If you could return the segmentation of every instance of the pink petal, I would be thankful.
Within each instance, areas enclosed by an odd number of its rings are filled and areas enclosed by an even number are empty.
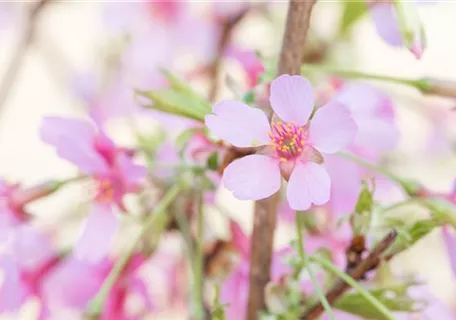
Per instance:
[[[233,242],[237,249],[241,252],[244,257],[248,258],[250,249],[250,240],[244,232],[241,227],[238,223],[232,220],[230,220],[231,241]]]
[[[330,187],[331,185],[329,176],[323,167],[313,162],[308,162],[306,163],[297,163],[289,179],[287,189],[287,199],[291,208],[294,210],[305,210],[309,209],[312,203],[316,205],[321,205],[327,202],[330,196]]]
[[[3,256],[0,262],[0,267],[2,271],[3,275],[3,281],[0,288],[0,314],[5,312],[14,311],[18,310],[22,305],[26,301],[28,294],[27,288],[23,284],[21,278],[19,266],[17,259],[14,255],[7,254]]]
[[[233,162],[225,169],[222,179],[225,187],[231,191],[235,197],[241,200],[256,200],[265,198],[273,194],[278,191],[281,185],[281,175],[278,160],[262,155],[249,155]]]
[[[46,263],[56,255],[57,253],[48,237],[44,234],[35,226],[28,224],[22,224],[16,228],[16,237],[14,241],[14,252],[17,257],[19,265],[23,268],[39,267]]]
[[[393,103],[389,97],[377,88],[366,84],[357,83],[343,88],[337,95],[334,100],[341,103],[349,109],[358,127],[358,132],[354,144],[357,147],[374,151],[381,151],[390,150],[397,146],[399,138],[399,132],[394,120],[394,116]]]
[[[228,320],[242,319],[246,313],[248,294],[249,281],[248,266],[245,262],[240,262],[237,266],[232,272],[222,285],[220,289],[220,302],[227,305],[225,308],[225,314]]]
[[[84,261],[76,260],[72,257],[69,257],[55,267],[55,269],[44,280],[42,286],[43,295],[47,301],[51,301],[58,306],[62,306],[75,309],[84,310],[87,304],[95,295],[98,291],[104,279],[104,274],[100,273],[97,267]]]
[[[450,262],[450,265],[453,272],[453,274],[456,278],[456,235],[452,233],[449,229],[449,227],[445,225],[442,229],[442,234],[443,238],[447,251]]]
[[[387,43],[393,46],[402,46],[403,44],[402,36],[400,32],[399,25],[394,7],[393,7],[392,3],[380,3],[380,2],[370,7],[370,13],[373,19],[376,28],[378,33],[383,40]]]
[[[40,134],[43,141],[56,147],[59,156],[77,165],[82,171],[93,174],[106,171],[106,164],[103,158],[96,152],[94,145],[96,132],[93,126],[89,123],[82,120],[74,119],[68,119],[57,117],[47,117],[43,119],[40,129]]]
[[[287,122],[293,122],[300,126],[302,126],[306,124],[313,110],[314,105],[313,90],[311,83],[306,78],[299,76],[281,75],[272,81],[270,89],[270,103],[275,113],[283,120]]]
[[[141,279],[137,277],[136,277],[129,280],[129,284],[128,286],[132,293],[136,293],[141,299],[143,302],[148,313],[152,312],[155,309],[145,282]]]
[[[352,211],[357,201],[361,188],[362,172],[358,165],[349,160],[336,155],[330,155],[325,157],[324,167],[326,168],[331,180],[331,192],[330,205],[333,213],[337,218]]]
[[[357,124],[358,130],[354,144],[359,147],[369,150],[382,151],[386,151],[394,149],[398,145],[400,133],[396,125],[392,122],[383,120],[379,118],[375,119],[373,118],[361,118],[355,119]]]
[[[248,147],[267,144],[270,140],[268,134],[270,128],[268,120],[265,114],[261,110],[250,107],[240,102],[227,100],[216,103],[213,108],[214,115],[209,115],[205,117],[205,122],[208,128],[218,137],[229,142],[237,147]]]
[[[341,104],[337,102],[331,102],[317,110],[311,122],[310,126],[309,141],[315,148],[324,153],[334,153],[339,151],[350,144],[355,137],[357,130],[356,124],[352,118],[349,110]]]
[[[118,227],[118,222],[109,204],[94,204],[92,209],[85,223],[84,229],[78,241],[74,250],[74,254],[76,258],[92,262],[98,262],[109,253],[113,239],[116,234]]]
[[[124,153],[120,153],[117,157],[117,164],[121,172],[125,182],[127,185],[127,189],[131,190],[130,189],[141,184],[145,178],[147,174],[147,170],[144,166],[138,165],[134,163],[133,159]]]

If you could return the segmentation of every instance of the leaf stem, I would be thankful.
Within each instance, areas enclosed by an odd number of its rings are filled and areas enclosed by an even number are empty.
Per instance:
[[[369,292],[362,287],[359,283],[347,274],[341,270],[330,261],[319,256],[313,256],[309,259],[319,264],[324,268],[335,275],[339,277],[349,285],[356,290],[368,301],[380,312],[386,317],[384,319],[395,320],[395,318],[388,308],[377,299]]]
[[[418,188],[418,184],[412,181],[407,181],[404,179],[399,177],[387,169],[371,163],[364,159],[356,156],[350,153],[342,152],[338,153],[338,155],[343,157],[360,165],[366,168],[376,172],[388,178],[394,182],[400,185],[406,193],[412,196],[415,194]]]
[[[304,227],[304,222],[303,218],[304,212],[296,211],[296,229],[298,245],[298,252],[302,262],[303,262],[306,269],[312,282],[314,288],[319,299],[327,313],[330,320],[337,320],[328,301],[325,296],[321,287],[312,269],[311,264],[309,258],[305,252],[302,234],[302,231]]]
[[[194,297],[194,315],[196,319],[204,319],[203,289],[203,264],[204,254],[203,250],[204,232],[204,219],[202,190],[198,188],[195,193],[195,200],[197,223],[197,232],[196,247],[194,252],[195,256],[193,262],[194,260],[194,288],[195,292]]]
[[[423,93],[429,93],[429,86],[428,79],[424,78],[415,79],[407,78],[403,78],[391,76],[368,73],[354,70],[350,70],[342,69],[335,67],[327,65],[303,64],[301,67],[301,73],[314,72],[319,72],[336,74],[340,76],[351,78],[359,78],[364,79],[381,81],[393,83],[403,85],[410,86],[418,90]]]

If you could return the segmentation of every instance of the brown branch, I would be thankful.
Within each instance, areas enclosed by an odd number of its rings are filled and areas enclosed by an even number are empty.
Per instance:
[[[0,108],[2,108],[8,97],[19,73],[24,58],[34,38],[37,20],[38,17],[42,10],[49,1],[50,0],[40,0],[30,11],[28,20],[23,35],[14,51],[6,71],[3,76],[0,82]]]
[[[219,85],[220,69],[223,56],[225,51],[228,46],[233,32],[235,28],[242,20],[245,16],[249,10],[248,8],[243,10],[235,16],[228,18],[222,22],[221,31],[216,55],[213,61],[210,65],[208,69],[209,75],[210,80],[212,81],[209,90],[208,97],[209,101],[214,101],[218,93],[219,89]]]
[[[359,280],[365,277],[366,273],[376,268],[379,264],[383,254],[394,242],[397,236],[397,232],[393,229],[383,238],[369,254],[366,258],[361,261],[352,271],[348,273],[354,280]],[[329,290],[326,295],[327,300],[331,305],[348,290],[351,289],[349,285],[341,279],[337,279],[335,283]],[[314,320],[319,318],[325,310],[321,302],[318,302],[311,307],[299,318],[305,320]]]
[[[265,287],[270,279],[270,268],[272,256],[275,229],[276,225],[277,207],[279,197],[277,193],[269,198],[258,201],[255,203],[253,232],[252,236],[250,262],[251,262],[249,285],[249,294],[247,314],[247,319],[252,320],[256,320],[259,311],[265,307],[264,292]],[[290,0],[287,17],[286,27],[283,40],[278,69],[278,74],[299,74],[301,65],[304,55],[305,44],[307,33],[309,26],[311,13],[315,0],[304,1],[302,0]],[[269,114],[273,111],[269,108]]]

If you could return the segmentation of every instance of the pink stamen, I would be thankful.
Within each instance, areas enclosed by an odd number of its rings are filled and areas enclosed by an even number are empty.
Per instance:
[[[306,135],[303,129],[293,123],[287,123],[278,122],[271,124],[271,132],[269,132],[269,136],[271,140],[271,145],[276,153],[277,157],[283,162],[293,159],[297,157],[301,154],[306,142]]]

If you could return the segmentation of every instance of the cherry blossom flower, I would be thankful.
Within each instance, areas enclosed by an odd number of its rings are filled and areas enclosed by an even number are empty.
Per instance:
[[[115,261],[106,258],[94,264],[76,259],[74,256],[70,256],[62,262],[46,280],[44,284],[44,291],[49,300],[53,301],[53,308],[64,307],[83,312],[85,311],[88,303],[95,295],[98,291],[114,265]],[[127,311],[127,300],[129,296],[136,295],[141,299],[144,308],[143,312],[152,312],[154,308],[145,284],[138,274],[138,270],[146,261],[144,256],[136,253],[130,260],[119,276],[109,294],[101,318],[103,320],[113,319],[120,320],[130,320],[141,319],[141,315],[130,315]]]
[[[84,229],[75,248],[75,254],[80,258],[95,261],[102,258],[109,250],[111,241],[116,233],[118,225],[117,219],[114,214],[114,207],[124,211],[123,196],[128,193],[139,191],[139,186],[146,173],[146,169],[133,163],[130,152],[125,149],[116,146],[112,140],[105,134],[101,127],[82,120],[56,117],[48,117],[43,120],[40,131],[43,141],[55,147],[61,157],[77,165],[82,172],[91,176],[96,183],[97,189],[89,215],[85,223]]]
[[[227,305],[225,308],[225,313],[228,320],[239,319],[240,315],[245,315],[246,311],[249,288],[250,252],[250,240],[237,223],[230,221],[230,228],[234,247],[238,250],[239,258],[228,276],[224,281],[220,289],[220,302]],[[276,251],[273,255],[271,270],[271,280],[277,282],[283,277],[291,273],[291,268],[283,262],[283,258],[291,251],[287,248],[284,250]]]
[[[417,59],[420,59],[424,52],[426,44],[424,32],[416,12],[414,7],[418,4],[411,1],[401,1],[408,6],[402,10],[405,10],[406,17],[401,18],[405,21],[400,22],[399,19],[397,11],[392,1],[388,1],[368,0],[369,9],[378,33],[383,40],[391,46],[400,47],[405,46],[414,54]],[[401,30],[401,26],[400,23],[404,24],[404,30]]]
[[[352,117],[356,123],[358,131],[354,140],[349,149],[354,154],[376,163],[385,152],[393,150],[398,144],[400,135],[395,119],[392,100],[380,90],[370,85],[361,83],[354,83],[342,86],[332,99],[347,107],[351,111]],[[341,215],[352,211],[357,200],[361,187],[362,178],[376,177],[377,192],[388,188],[388,184],[383,177],[378,176],[353,162],[336,155],[325,156],[325,166],[331,178],[331,198],[328,204],[335,215]]]
[[[279,120],[273,120],[271,126],[264,112],[236,101],[222,101],[213,106],[213,115],[206,116],[206,125],[214,134],[240,148],[262,146],[257,154],[247,156],[231,163],[223,173],[223,185],[233,192],[234,196],[242,200],[256,200],[268,197],[278,191],[281,185],[281,175],[288,181],[287,198],[291,208],[295,210],[306,210],[313,204],[320,205],[328,202],[330,194],[330,177],[321,164],[323,160],[321,153],[333,154],[350,144],[354,138],[357,130],[356,125],[348,109],[338,102],[333,101],[318,109],[312,119],[309,121],[314,105],[312,86],[308,80],[300,76],[281,75],[271,83],[270,103]]]
[[[35,227],[29,224],[21,224],[10,236],[8,240],[7,247],[0,257],[0,267],[3,273],[3,282],[0,288],[0,313],[18,311],[29,298],[36,297],[40,300],[39,320],[48,319],[49,310],[48,306],[49,300],[45,299],[43,289],[43,283],[47,277],[59,263],[60,259],[48,238]]]
[[[226,57],[231,58],[239,62],[245,71],[246,75],[247,83],[247,89],[251,89],[255,87],[258,83],[259,77],[265,70],[262,62],[259,58],[254,51],[244,50],[236,46],[231,46],[226,50],[225,55]]]

